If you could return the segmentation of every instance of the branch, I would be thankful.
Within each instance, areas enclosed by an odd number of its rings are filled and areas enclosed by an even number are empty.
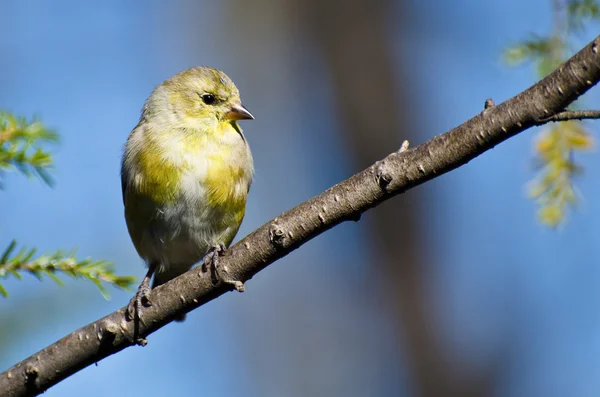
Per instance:
[[[347,220],[357,220],[362,213],[390,198],[463,165],[500,143],[561,111],[600,80],[600,35],[558,69],[530,88],[500,105],[486,109],[461,125],[417,147],[401,152],[395,152],[370,167],[277,217],[259,228],[226,251],[220,262],[233,279],[246,281],[270,264],[327,230]],[[0,395],[13,397],[36,395],[85,367],[135,344],[134,339],[134,324],[125,319],[124,307],[103,318],[83,327],[0,374]],[[190,311],[231,290],[232,286],[212,283],[210,276],[197,267],[152,291],[149,298],[154,304],[143,311],[144,323],[139,324],[139,335],[148,335],[163,327],[179,315]]]
[[[558,122],[572,120],[596,119],[600,119],[600,110],[585,110],[581,111],[563,111],[555,114],[549,117],[544,118],[540,120],[538,125],[545,124],[549,122]]]

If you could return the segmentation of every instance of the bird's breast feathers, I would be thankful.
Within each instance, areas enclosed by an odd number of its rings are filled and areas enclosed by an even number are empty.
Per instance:
[[[211,134],[186,130],[173,131],[169,133],[147,130],[153,126],[138,127],[131,135],[126,147],[124,171],[129,174],[127,178],[128,190],[151,199],[158,204],[173,205],[182,201],[191,206],[195,205],[212,208],[225,212],[244,212],[246,197],[252,180],[253,170],[253,161],[247,144],[240,130],[229,123],[220,123]]]

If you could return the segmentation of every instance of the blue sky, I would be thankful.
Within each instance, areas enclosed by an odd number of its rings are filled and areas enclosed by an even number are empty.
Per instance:
[[[16,175],[6,175],[1,200],[0,248],[14,239],[44,251],[77,247],[80,256],[114,260],[120,274],[144,275],[143,265],[130,242],[123,219],[119,174],[120,154],[128,133],[136,125],[142,104],[154,86],[178,71],[199,64],[215,66],[231,76],[256,119],[243,125],[254,154],[257,173],[239,237],[354,172],[327,93],[329,82],[318,61],[301,60],[288,43],[294,39],[281,18],[253,14],[250,6],[242,10],[257,28],[257,37],[268,38],[271,50],[258,55],[232,51],[236,37],[227,26],[229,9],[226,2],[107,2],[91,7],[75,2],[9,1],[0,3],[0,108],[25,116],[37,115],[62,135],[55,152],[57,186],[53,189]],[[435,260],[428,272],[427,283],[444,347],[462,357],[465,371],[476,371],[495,357],[510,357],[499,382],[497,396],[589,396],[599,394],[600,338],[598,224],[600,217],[600,187],[595,181],[599,158],[595,152],[579,157],[587,172],[577,183],[584,199],[561,231],[546,230],[535,220],[535,206],[525,195],[525,183],[531,178],[534,129],[500,145],[462,168],[420,187],[428,211],[422,215]],[[297,395],[410,395],[410,386],[403,376],[402,360],[387,347],[397,342],[390,322],[372,310],[380,296],[356,298],[356,289],[368,287],[363,223],[343,225],[315,239],[250,281],[246,294],[228,294],[192,313],[183,324],[172,324],[151,336],[147,347],[126,350],[84,370],[49,390],[46,396],[107,396],[118,387],[121,395],[160,396],[177,389],[177,395],[262,396]],[[532,67],[509,68],[499,60],[502,48],[532,32],[543,34],[552,26],[549,4],[544,0],[491,2],[435,0],[415,3],[415,26],[407,36],[394,29],[398,41],[409,42],[402,54],[394,48],[399,65],[409,65],[419,87],[423,121],[422,141],[446,131],[482,110],[486,97],[501,103],[536,80]],[[9,341],[0,355],[2,370],[70,332],[126,304],[131,294],[110,288],[112,299],[108,302],[86,282],[67,282],[66,289],[27,276],[23,281],[3,280],[11,296],[0,304],[0,319],[10,319],[10,325],[0,322],[0,337]],[[306,96],[295,94],[307,80],[314,83],[315,103],[306,104]],[[305,357],[319,343],[327,346],[327,354]],[[598,109],[598,94],[593,90],[584,103]],[[580,39],[583,45],[592,37],[589,33]]]

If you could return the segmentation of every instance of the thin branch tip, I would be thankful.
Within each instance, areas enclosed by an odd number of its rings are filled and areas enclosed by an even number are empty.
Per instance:
[[[595,120],[600,119],[600,110],[582,110],[580,111],[562,111],[554,114],[548,117],[542,118],[537,121],[536,124],[537,126],[545,124],[549,122],[561,122],[573,120]]]

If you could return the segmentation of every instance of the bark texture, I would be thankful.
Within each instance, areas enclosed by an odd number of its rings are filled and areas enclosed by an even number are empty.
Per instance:
[[[533,86],[503,103],[486,109],[461,125],[415,148],[393,153],[368,168],[279,216],[262,226],[229,249],[221,259],[221,263],[233,278],[246,281],[267,266],[313,238],[340,223],[349,220],[358,220],[361,214],[390,198],[460,166],[504,141],[534,125],[539,125],[561,111],[600,80],[600,35],[554,72]],[[134,344],[134,324],[125,319],[125,306],[117,311],[72,333],[0,374],[0,396],[32,396],[38,394],[85,367]],[[137,330],[141,336],[150,334],[176,318],[231,290],[231,286],[211,283],[211,277],[198,267],[151,292],[149,298],[154,304],[143,312],[144,321]]]

